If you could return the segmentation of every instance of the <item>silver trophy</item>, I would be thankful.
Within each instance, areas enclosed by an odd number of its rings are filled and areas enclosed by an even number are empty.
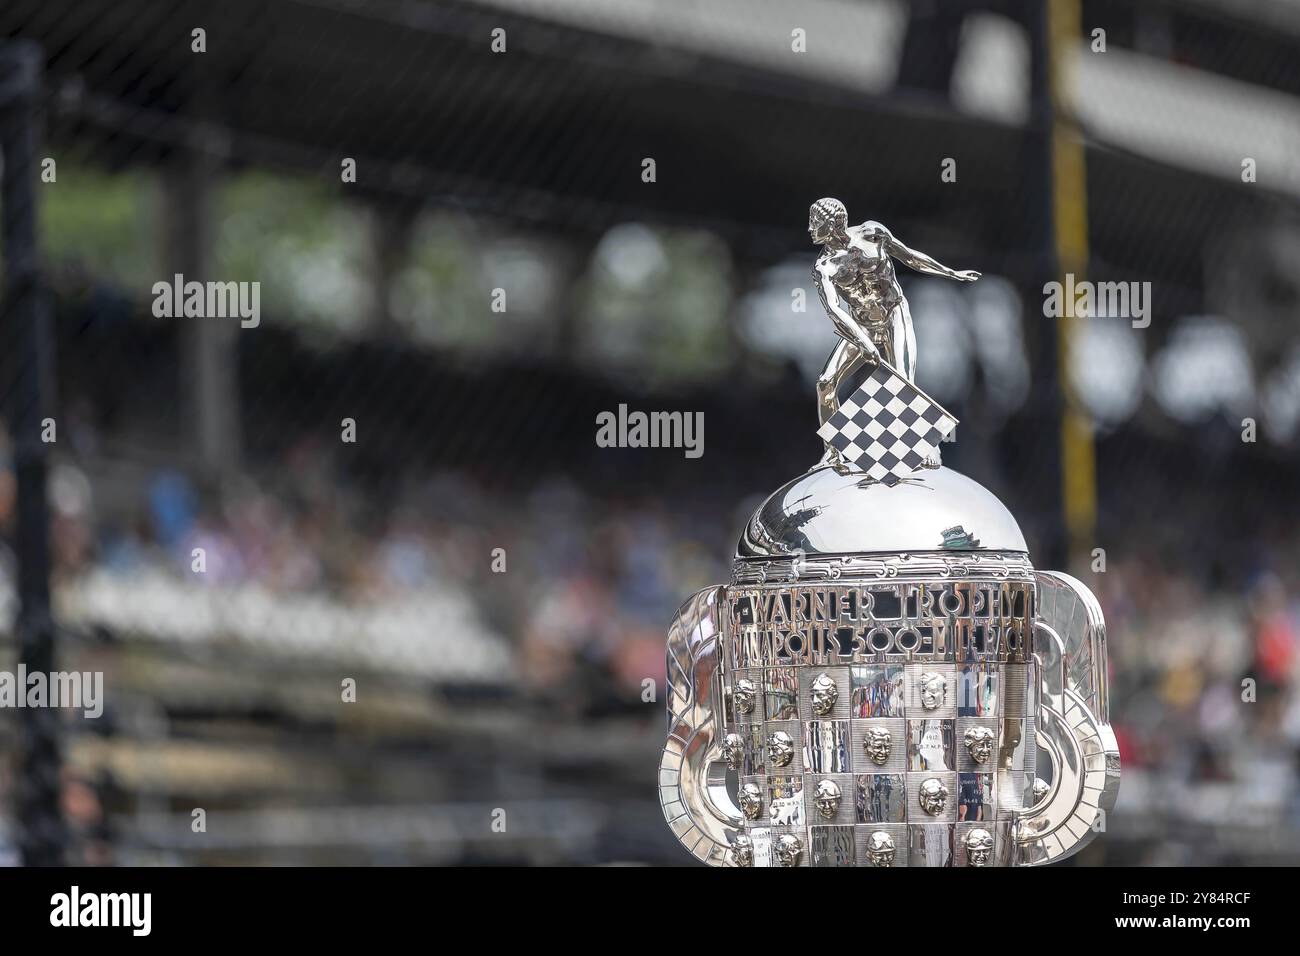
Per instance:
[[[1088,588],[1065,574],[1034,569],[1017,522],[990,491],[940,464],[939,447],[957,420],[914,384],[916,346],[908,307],[894,274],[892,258],[928,274],[973,282],[979,273],[955,271],[902,244],[879,222],[850,227],[843,204],[823,198],[810,209],[810,234],[823,248],[813,273],[841,340],[818,383],[819,433],[827,449],[821,463],[771,494],[750,518],[739,541],[730,584],[705,588],[684,603],[668,631],[668,736],[659,773],[660,798],[668,824],[686,849],[711,866],[999,866],[1044,864],[1074,854],[1101,830],[1117,796],[1120,770],[1118,747],[1109,724],[1105,632],[1101,610]]]

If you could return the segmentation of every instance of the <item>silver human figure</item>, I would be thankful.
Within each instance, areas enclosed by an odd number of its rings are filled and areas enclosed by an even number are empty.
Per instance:
[[[820,422],[825,423],[838,407],[837,393],[841,383],[868,363],[886,362],[915,385],[916,341],[908,304],[896,278],[892,257],[924,274],[968,282],[977,280],[981,273],[971,270],[956,271],[898,241],[883,224],[871,220],[850,228],[845,205],[835,198],[822,198],[810,207],[809,234],[823,248],[813,270],[819,296],[841,340],[831,354],[817,384]],[[838,452],[829,447],[821,464],[843,466]]]

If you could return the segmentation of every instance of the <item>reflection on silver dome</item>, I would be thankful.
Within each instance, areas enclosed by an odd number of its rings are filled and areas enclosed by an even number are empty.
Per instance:
[[[737,547],[738,558],[828,554],[936,551],[1028,551],[1017,521],[995,496],[976,482],[946,467],[922,471],[892,487],[864,480],[861,474],[842,475],[830,468],[819,468],[791,481],[771,495],[751,517]]]

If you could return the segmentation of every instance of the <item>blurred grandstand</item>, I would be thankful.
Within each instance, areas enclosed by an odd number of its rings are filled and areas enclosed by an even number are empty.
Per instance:
[[[950,2],[720,0],[694,5],[639,0],[71,2],[11,0],[0,10],[0,44],[36,43],[42,63],[43,142],[58,179],[35,186],[55,353],[48,490],[52,588],[60,668],[106,672],[105,716],[65,720],[59,785],[69,860],[94,863],[682,863],[652,791],[664,705],[642,700],[643,680],[663,681],[663,631],[680,600],[726,575],[737,532],[760,497],[817,460],[812,383],[834,341],[809,279],[807,204],[829,193],[944,261],[985,274],[963,290],[900,273],[917,322],[923,384],[963,420],[945,461],[993,489],[1019,518],[1040,566],[1074,565],[1103,602],[1111,637],[1113,719],[1125,758],[1123,789],[1107,835],[1079,857],[1087,864],[1300,863],[1300,2]],[[1060,266],[1061,175],[1049,175],[1054,128],[1083,146],[1088,278],[1152,283],[1151,326],[1104,314],[1079,321],[1059,364],[1055,326],[1041,315],[1043,282]],[[704,412],[706,455],[595,447],[595,416],[619,405]],[[176,274],[261,283],[262,323],[154,317],[151,286]],[[1083,539],[1066,533],[1060,477],[1060,377],[1095,426],[1095,523]],[[0,433],[0,669],[15,669],[19,512],[9,427]],[[0,764],[0,858],[18,863],[25,819],[13,810],[22,764]],[[1070,88],[1049,97],[1047,48],[1066,51]],[[20,751],[20,714],[0,711],[0,747]],[[0,383],[8,423],[16,354],[8,350]],[[356,679],[357,702],[339,702],[343,679]],[[1258,441],[1241,441],[1245,417],[1259,421]]]

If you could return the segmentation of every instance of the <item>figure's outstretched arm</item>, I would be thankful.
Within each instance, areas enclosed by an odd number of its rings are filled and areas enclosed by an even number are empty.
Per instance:
[[[873,222],[864,224],[864,231],[883,243],[889,254],[914,270],[926,274],[963,281],[974,281],[980,278],[980,273],[973,270],[953,270],[931,257],[907,246],[897,239],[882,224]]]
[[[839,295],[828,272],[819,266],[815,271],[818,293],[824,308],[841,336],[856,345],[875,361],[881,361],[879,350],[866,332],[839,303]]]

